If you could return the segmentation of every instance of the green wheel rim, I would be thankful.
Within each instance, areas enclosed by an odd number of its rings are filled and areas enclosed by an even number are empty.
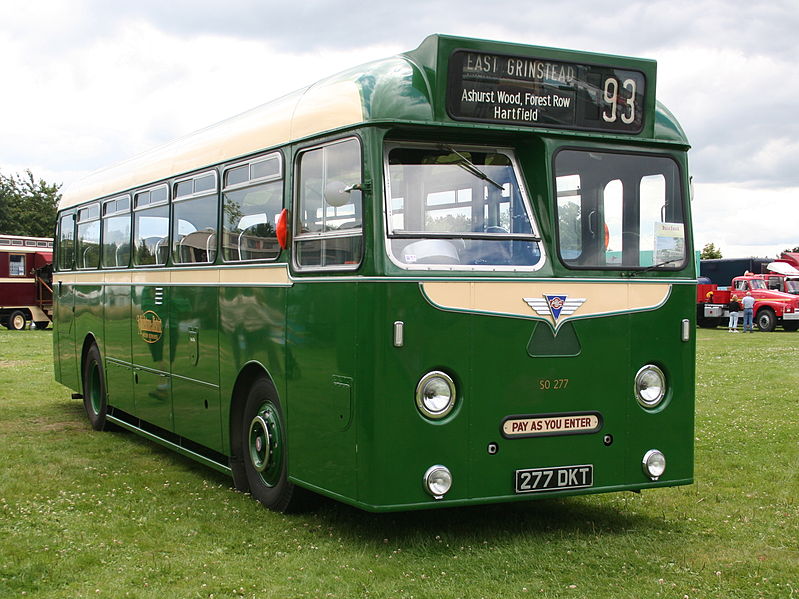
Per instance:
[[[99,415],[102,407],[102,400],[100,375],[100,371],[96,363],[92,363],[90,367],[89,390],[91,409],[95,415]]]
[[[280,478],[283,447],[279,415],[274,405],[270,402],[264,402],[249,425],[249,452],[251,465],[259,474],[267,486],[272,487],[276,485]]]

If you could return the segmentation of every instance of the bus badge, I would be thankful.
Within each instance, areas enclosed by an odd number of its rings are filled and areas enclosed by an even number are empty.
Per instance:
[[[143,339],[146,342],[151,344],[159,341],[162,335],[162,321],[160,318],[154,311],[149,310],[137,316],[137,326],[139,334]]]
[[[561,315],[568,316],[574,313],[586,300],[585,298],[569,298],[565,295],[543,294],[544,299],[534,298],[522,298],[535,312],[541,316],[552,316],[556,324]]]

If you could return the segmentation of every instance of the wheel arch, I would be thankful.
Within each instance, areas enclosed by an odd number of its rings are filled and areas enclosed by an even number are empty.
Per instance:
[[[231,392],[227,425],[230,466],[233,472],[234,486],[240,491],[245,492],[249,491],[249,485],[246,480],[246,475],[243,468],[243,456],[238,455],[238,449],[242,446],[241,439],[241,427],[237,425],[240,423],[244,413],[248,390],[255,380],[262,376],[267,378],[274,385],[275,381],[268,369],[258,361],[251,361],[244,365],[239,372]]]
[[[89,349],[94,343],[97,347],[102,360],[103,356],[102,349],[94,333],[88,332],[84,338],[81,350],[80,367],[80,372],[79,370],[80,377],[79,382],[82,383],[84,373],[86,357]]]

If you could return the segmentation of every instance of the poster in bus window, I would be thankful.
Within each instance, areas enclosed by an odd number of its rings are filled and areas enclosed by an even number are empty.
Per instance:
[[[673,223],[655,222],[654,241],[654,264],[660,264],[672,262],[677,263],[682,262],[685,255],[685,246],[684,223]]]

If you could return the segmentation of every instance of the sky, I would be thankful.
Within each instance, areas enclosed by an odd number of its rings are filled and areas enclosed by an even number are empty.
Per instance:
[[[306,0],[290,3],[265,0],[0,0],[0,173],[8,175],[30,169],[37,178],[68,185],[87,174],[244,111],[353,66],[415,48],[431,32],[655,59],[658,63],[657,96],[679,120],[692,145],[689,158],[693,184],[694,238],[698,249],[711,242],[727,257],[770,256],[799,245],[799,44],[799,5],[796,0],[771,0],[767,3],[732,0],[630,0],[610,3],[593,0],[485,0],[381,2]]]

